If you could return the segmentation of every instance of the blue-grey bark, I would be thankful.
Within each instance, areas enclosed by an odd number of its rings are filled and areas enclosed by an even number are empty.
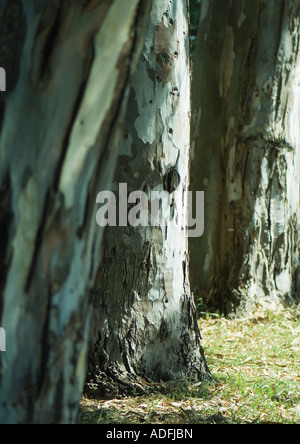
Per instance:
[[[115,168],[120,138],[120,127],[126,108],[129,77],[142,46],[144,31],[144,20],[151,2],[138,0],[92,1],[83,2],[48,0],[40,1],[11,0],[1,2],[0,19],[0,65],[7,70],[7,91],[0,96],[0,324],[6,330],[6,352],[0,354],[0,423],[71,423],[76,421],[85,374],[92,292],[96,272],[100,265],[103,230],[96,225],[96,197],[99,190],[110,187]]]
[[[116,382],[119,390],[144,391],[148,386],[139,383],[138,377],[143,377],[151,381],[169,380],[183,378],[203,379],[208,373],[200,341],[200,335],[194,302],[189,288],[187,226],[187,194],[189,183],[190,85],[189,35],[187,6],[185,0],[170,2],[166,0],[154,0],[144,47],[139,65],[133,79],[114,189],[117,193],[119,183],[127,183],[129,193],[138,190],[145,192],[149,201],[151,192],[155,191],[169,193],[176,192],[176,197],[169,207],[173,212],[173,217],[166,224],[162,222],[153,227],[147,215],[148,226],[109,227],[105,237],[104,259],[99,273],[90,359],[90,388],[105,391],[107,387],[102,383],[109,377]]]

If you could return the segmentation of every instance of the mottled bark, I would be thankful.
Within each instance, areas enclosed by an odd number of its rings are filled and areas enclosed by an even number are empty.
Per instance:
[[[142,47],[144,28],[143,20],[148,14],[148,2],[136,0],[94,1],[70,1],[46,0],[40,1],[11,0],[0,2],[0,65],[7,70],[7,92],[0,95],[0,326],[6,330],[6,352],[0,354],[0,423],[70,423],[76,421],[80,397],[85,375],[92,288],[101,257],[100,248],[103,232],[95,223],[95,199],[99,189],[110,186],[113,177],[119,144],[121,118],[125,113],[130,72],[136,63],[137,53]]]
[[[127,183],[128,193],[138,190],[145,192],[149,201],[151,191],[177,192],[177,197],[171,206],[172,218],[166,225],[150,226],[148,207],[144,204],[144,226],[109,227],[106,234],[104,257],[99,274],[92,335],[89,387],[106,390],[100,379],[105,375],[118,382],[121,391],[131,383],[135,391],[144,390],[137,383],[136,375],[151,381],[168,380],[191,377],[201,381],[207,370],[201,346],[195,306],[189,287],[186,227],[187,223],[187,193],[189,182],[190,78],[188,13],[185,0],[170,2],[166,0],[155,0],[151,14],[143,53],[132,83],[128,108],[114,190],[117,194],[119,183]]]
[[[205,190],[205,236],[191,241],[191,275],[192,287],[210,308],[218,308],[226,313],[251,309],[257,301],[268,299],[284,302],[299,300],[299,224],[300,88],[299,29],[300,19],[300,5],[298,0],[252,0],[240,1],[204,0],[202,6],[193,88],[192,171],[192,188]]]

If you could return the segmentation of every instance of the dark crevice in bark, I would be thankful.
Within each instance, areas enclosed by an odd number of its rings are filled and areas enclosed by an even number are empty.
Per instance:
[[[0,99],[0,135],[1,137],[1,132],[4,119],[5,111],[5,101],[4,96],[1,92]]]
[[[39,252],[44,236],[44,230],[47,220],[49,214],[50,202],[50,194],[49,190],[46,194],[41,220],[37,234],[35,242],[35,246],[26,282],[25,289],[25,293],[28,293],[30,289],[31,283],[33,279],[36,268],[38,257]]]
[[[57,424],[60,422],[64,408],[64,391],[65,383],[63,374],[61,374],[59,378],[58,382],[56,386],[55,399],[53,407],[53,424]]]
[[[87,224],[90,219],[89,214],[89,210],[91,203],[92,198],[91,200],[92,193],[88,190],[84,213],[83,221],[82,225],[78,228],[77,233],[78,238],[81,239],[83,238],[84,232],[87,226]]]
[[[281,95],[283,83],[283,77],[282,72],[281,70],[278,74],[277,87],[276,99],[275,112],[275,118],[276,122],[279,116],[280,116],[281,106]]]
[[[50,352],[49,341],[50,316],[51,312],[51,302],[52,298],[50,288],[48,291],[48,298],[46,310],[47,315],[44,324],[42,332],[41,347],[41,355],[40,360],[39,373],[37,377],[36,392],[35,399],[39,399],[42,393],[43,386],[45,382],[45,375],[47,372],[47,366]]]
[[[56,171],[54,175],[53,188],[54,192],[56,192],[58,188],[61,174],[63,167],[64,162],[67,152],[69,144],[69,140],[72,132],[73,126],[79,111],[85,91],[87,83],[94,60],[95,54],[94,44],[91,45],[93,49],[92,53],[88,55],[85,64],[86,68],[86,72],[83,78],[80,86],[78,92],[77,97],[74,103],[73,110],[70,120],[68,128],[62,144],[60,158],[57,165]]]
[[[236,139],[238,143],[242,143],[246,145],[250,148],[258,148],[264,150],[289,151],[295,152],[295,148],[287,141],[283,138],[278,138],[278,139],[270,137],[262,133],[258,133],[247,137],[240,136]]]
[[[61,24],[61,8],[57,6],[56,12],[54,16],[52,24],[49,29],[44,45],[41,52],[41,56],[39,72],[39,76],[42,80],[45,77],[46,73],[51,65],[52,56]],[[52,11],[54,9],[52,5],[51,7]]]
[[[276,31],[275,37],[274,54],[274,66],[275,70],[278,64],[278,60],[281,60],[282,58],[280,54],[281,44],[283,32],[285,32],[283,25],[285,17],[285,13],[286,7],[285,9],[286,4],[285,0],[280,0],[281,4],[280,9],[279,22]]]
[[[10,176],[9,171],[5,175],[3,182],[0,189],[0,322],[1,324],[3,305],[3,290],[4,290],[7,277],[7,272],[9,268],[10,259],[9,248],[9,242],[10,238],[9,234],[9,230],[13,220],[13,214],[11,208],[11,200],[12,194]]]
[[[32,84],[41,89],[47,89],[51,80],[55,66],[52,66],[53,56],[55,54],[55,50],[59,45],[67,33],[66,30],[69,25],[68,19],[73,7],[71,0],[65,0],[63,3],[58,0],[53,0],[44,6],[34,40],[34,45],[32,53]]]

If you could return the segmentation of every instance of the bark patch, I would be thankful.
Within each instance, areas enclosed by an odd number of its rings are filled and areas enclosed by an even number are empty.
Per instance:
[[[172,168],[164,175],[163,184],[164,190],[170,193],[174,192],[178,187],[180,183],[180,176],[176,169]]]

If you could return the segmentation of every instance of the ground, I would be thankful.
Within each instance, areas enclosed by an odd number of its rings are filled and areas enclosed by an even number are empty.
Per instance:
[[[203,339],[203,345],[210,370],[213,376],[213,381],[209,383],[196,384],[179,381],[168,384],[160,384],[160,392],[150,395],[104,400],[82,399],[81,406],[80,422],[88,424],[186,424],[211,423],[300,423],[300,392],[299,388],[300,378],[300,307],[293,309],[285,309],[280,306],[271,305],[258,309],[249,317],[236,320],[228,320],[216,314],[203,314],[199,321]]]

